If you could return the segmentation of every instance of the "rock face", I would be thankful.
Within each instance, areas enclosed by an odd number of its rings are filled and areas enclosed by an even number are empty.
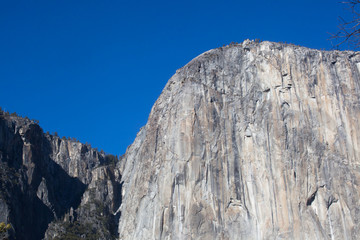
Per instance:
[[[79,142],[47,134],[33,121],[0,112],[0,222],[12,223],[9,239],[35,240],[40,239],[250,239],[358,239],[360,231],[360,54],[356,52],[321,51],[277,43],[245,41],[241,44],[211,50],[194,59],[171,78],[151,111],[148,122],[139,132],[134,142],[120,161]]]
[[[297,46],[266,42],[258,43],[246,41],[241,44],[211,50],[199,56],[177,72],[170,80],[152,109],[148,122],[129,149],[119,167],[123,183],[122,194],[121,215],[119,229],[119,239],[357,239],[360,233],[360,55],[356,52],[324,51],[313,50]]]
[[[85,227],[96,230],[96,234],[84,231],[80,233],[88,239],[112,239],[116,237],[118,217],[113,214],[119,207],[121,200],[121,187],[119,182],[120,176],[111,157],[99,152],[87,145],[71,140],[43,133],[42,129],[33,121],[15,116],[10,116],[1,111],[0,118],[0,221],[11,223],[13,228],[10,232],[10,239],[43,239],[69,239],[73,227],[80,229]]]

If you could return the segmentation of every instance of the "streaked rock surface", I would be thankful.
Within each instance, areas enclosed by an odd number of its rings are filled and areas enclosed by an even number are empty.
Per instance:
[[[360,57],[357,52],[321,51],[277,43],[244,41],[244,43],[211,50],[194,59],[171,78],[151,111],[148,122],[140,131],[120,163],[115,157],[93,149],[90,145],[44,133],[36,122],[0,111],[0,222],[12,223],[13,228],[9,233],[9,239],[22,239],[26,240],[83,238],[88,239],[298,239],[358,239],[360,232]]]
[[[97,237],[96,239],[113,239],[117,237],[118,215],[114,214],[121,202],[121,189],[119,172],[116,168],[112,156],[99,152],[87,144],[83,144],[76,141],[44,133],[36,122],[0,111],[0,222],[10,223],[13,227],[8,233],[10,239],[32,240],[47,239],[69,239],[69,230],[85,230],[79,234],[86,238]]]
[[[246,41],[241,44],[211,50],[194,59],[171,78],[153,108],[147,124],[140,132],[119,166],[123,181],[121,215],[119,226],[119,239],[357,239],[360,234],[360,105],[360,57],[357,52],[321,51],[290,45],[266,42],[258,43]]]

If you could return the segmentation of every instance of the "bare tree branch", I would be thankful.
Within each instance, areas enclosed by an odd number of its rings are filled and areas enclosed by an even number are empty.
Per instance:
[[[349,11],[351,11],[352,15],[352,19],[350,20],[345,20],[344,18],[340,17],[339,18],[340,23],[338,27],[338,32],[335,34],[331,34],[330,40],[333,40],[337,43],[332,47],[337,48],[341,45],[347,44],[350,47],[354,49],[359,49],[360,47],[360,13],[358,8],[360,7],[360,0],[352,0],[348,1],[340,2],[349,6]]]

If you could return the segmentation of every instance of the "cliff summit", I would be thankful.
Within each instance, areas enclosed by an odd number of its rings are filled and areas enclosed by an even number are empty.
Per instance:
[[[147,124],[142,128],[124,156],[118,161],[83,144],[45,134],[36,123],[0,114],[0,162],[1,166],[0,221],[11,223],[14,229],[8,233],[20,239],[64,239],[68,237],[94,239],[339,239],[357,239],[360,231],[360,53],[348,51],[320,51],[293,45],[269,42],[246,41],[242,43],[211,50],[202,54],[177,71],[167,84],[152,109]]]

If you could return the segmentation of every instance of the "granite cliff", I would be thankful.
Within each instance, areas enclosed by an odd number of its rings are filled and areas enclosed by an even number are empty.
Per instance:
[[[319,51],[297,46],[277,43],[245,41],[241,44],[210,50],[194,59],[171,78],[152,109],[148,122],[138,135],[134,143],[128,150],[120,168],[123,184],[123,197],[119,227],[120,239],[357,239],[360,233],[360,56],[357,52]]]
[[[44,133],[36,122],[13,115],[11,116],[1,111],[0,116],[0,169],[1,173],[0,200],[0,222],[11,223],[13,228],[9,231],[10,239],[64,239],[74,236],[74,232],[80,232],[86,239],[114,239],[117,235],[117,225],[118,217],[113,214],[120,204],[121,200],[121,191],[119,171],[115,169],[115,158],[97,151],[86,144]]]
[[[31,120],[0,114],[0,167],[1,172],[0,205],[0,221],[10,222],[13,226],[10,236],[19,239],[82,239],[332,239],[357,239],[360,231],[360,53],[347,51],[320,51],[292,45],[268,42],[259,43],[248,40],[242,43],[211,50],[197,57],[174,74],[153,107],[146,125],[142,128],[120,162],[84,144],[43,133],[40,127]]]

